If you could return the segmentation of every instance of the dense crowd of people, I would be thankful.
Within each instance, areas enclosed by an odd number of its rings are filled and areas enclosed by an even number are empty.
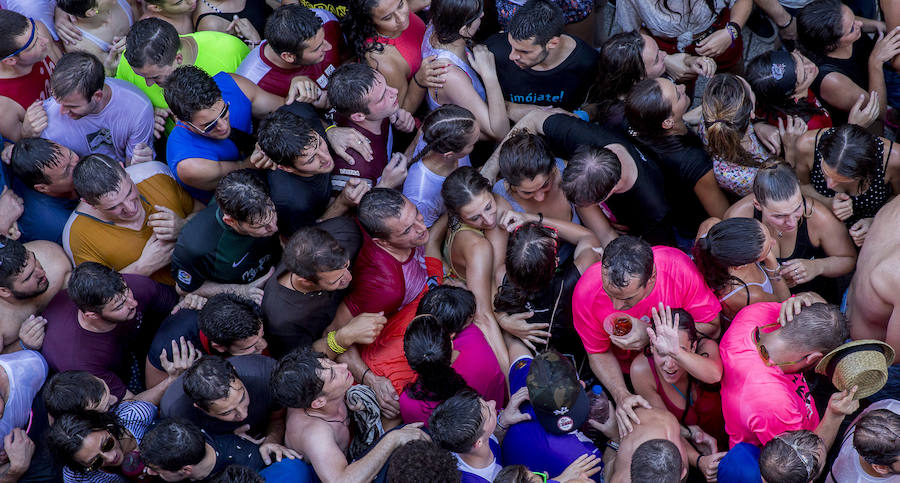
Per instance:
[[[553,0],[0,0],[0,482],[131,482],[135,481],[477,483],[900,482],[900,183],[900,149],[893,146],[900,115],[900,1],[799,0]],[[767,46],[749,59],[747,44],[763,40]]]

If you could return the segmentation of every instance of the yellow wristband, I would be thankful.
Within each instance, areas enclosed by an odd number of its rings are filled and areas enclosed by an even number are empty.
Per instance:
[[[336,124],[333,124],[325,128],[325,132],[327,133],[330,129],[337,127]]]
[[[339,355],[344,353],[347,349],[340,346],[337,342],[335,337],[336,331],[332,331],[327,334],[327,343],[329,348],[334,352]]]

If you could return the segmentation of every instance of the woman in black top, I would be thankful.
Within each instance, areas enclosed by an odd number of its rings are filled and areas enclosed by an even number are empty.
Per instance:
[[[868,36],[861,36],[862,22],[856,19],[851,9],[837,0],[817,0],[804,7],[797,17],[800,48],[820,69],[811,86],[812,90],[824,104],[834,119],[834,125],[841,125],[847,122],[848,113],[861,96],[873,91],[877,93],[880,106],[878,118],[883,118],[887,104],[887,93],[882,65],[900,52],[900,30],[894,29],[873,45]]]
[[[796,174],[787,163],[771,161],[759,169],[753,184],[753,193],[736,202],[726,213],[725,218],[752,217],[762,221],[777,242],[773,250],[780,265],[779,273],[794,294],[806,291],[814,291],[832,303],[840,303],[840,293],[835,278],[852,272],[856,262],[856,251],[844,226],[821,202],[803,195]]]
[[[692,240],[701,222],[708,217],[721,218],[729,207],[729,203],[717,183],[712,162],[703,147],[701,139],[686,129],[683,116],[692,103],[683,85],[677,85],[664,78],[642,80],[637,83],[626,98],[625,112],[631,136],[639,146],[656,154],[656,159],[666,178],[666,195],[670,203],[681,205],[674,215],[673,222],[683,238]]]

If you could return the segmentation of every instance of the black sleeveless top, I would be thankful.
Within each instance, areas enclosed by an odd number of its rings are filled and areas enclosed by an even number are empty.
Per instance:
[[[194,25],[195,32],[199,24],[202,19],[207,16],[217,16],[222,18],[231,23],[235,15],[241,18],[247,18],[262,38],[264,34],[264,29],[267,18],[272,13],[272,9],[266,4],[265,0],[246,0],[244,9],[238,12],[209,12],[199,15]]]
[[[868,75],[868,59],[875,43],[865,35],[863,35],[854,43],[851,57],[847,59],[841,59],[826,57],[820,62],[816,62],[819,72],[811,85],[812,90],[831,115],[835,126],[846,124],[848,119],[848,113],[829,104],[821,94],[821,83],[828,74],[835,72],[845,75],[862,89],[868,91],[869,82]]]
[[[878,166],[873,182],[865,191],[855,196],[851,196],[853,211],[853,215],[845,221],[846,226],[850,227],[860,219],[874,217],[878,210],[887,203],[892,195],[892,186],[885,181],[884,147],[882,138],[876,138],[876,155],[878,159],[883,161]],[[833,127],[816,134],[814,160],[810,175],[811,183],[817,193],[830,198],[835,196],[836,192],[828,188],[822,168],[823,157],[819,148],[819,136],[824,132],[826,136],[834,132]],[[891,141],[888,152],[892,149],[893,141]]]
[[[778,257],[777,261],[781,264],[794,259],[819,259],[828,257],[823,248],[815,246],[811,241],[808,231],[808,224],[805,217],[801,217],[797,230],[797,234],[793,252],[788,257]],[[831,303],[840,303],[838,287],[835,279],[823,276],[819,276],[808,282],[789,288],[792,295],[808,291],[816,292]],[[758,221],[762,221],[761,212],[754,207],[753,217]],[[806,210],[806,201],[804,197],[804,213]]]

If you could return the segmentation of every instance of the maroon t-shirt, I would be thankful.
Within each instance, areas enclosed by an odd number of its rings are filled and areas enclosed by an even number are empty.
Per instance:
[[[162,285],[145,276],[126,274],[124,278],[126,285],[131,289],[138,304],[136,314],[132,320],[120,323],[111,331],[103,333],[91,332],[81,327],[77,319],[78,309],[69,296],[67,290],[60,291],[51,301],[42,314],[47,320],[45,339],[41,351],[51,368],[56,371],[75,370],[84,370],[104,380],[109,386],[111,394],[121,399],[126,393],[126,385],[121,376],[127,375],[130,368],[126,350],[133,349],[132,343],[141,339],[150,341],[161,321],[177,302],[178,298],[173,287]],[[138,354],[138,360],[143,361],[147,354]]]
[[[389,117],[382,121],[380,134],[375,134],[342,115],[336,113],[335,118],[336,125],[342,127],[351,127],[365,136],[370,142],[370,146],[373,152],[373,157],[372,161],[367,161],[357,152],[351,149],[347,151],[354,158],[354,164],[349,164],[341,156],[333,156],[334,166],[332,173],[332,190],[337,193],[342,190],[349,177],[357,177],[368,181],[372,187],[376,184],[389,160],[392,152],[393,137]]]

